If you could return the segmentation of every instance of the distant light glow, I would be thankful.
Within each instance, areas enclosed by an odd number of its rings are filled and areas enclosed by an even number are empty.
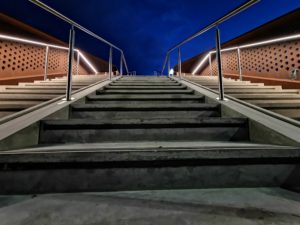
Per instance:
[[[297,35],[294,35],[278,38],[268,40],[244,45],[233,47],[222,49],[221,52],[231,51],[239,49],[249,48],[258,46],[270,44],[275,43],[292,40],[298,39],[300,38],[300,34],[295,34]],[[192,73],[194,75],[198,72],[205,62],[211,53],[212,54],[216,53],[216,51],[210,51],[200,62],[197,66]]]
[[[40,46],[48,47],[52,48],[65,50],[69,50],[69,48],[57,45],[49,44],[43,42],[35,41],[23,38],[21,38],[13,36],[6,35],[0,34],[0,39],[5,40],[18,42],[35,45]],[[73,50],[79,52],[80,57],[81,57],[88,66],[94,73],[98,73],[97,71],[90,61],[77,49]]]

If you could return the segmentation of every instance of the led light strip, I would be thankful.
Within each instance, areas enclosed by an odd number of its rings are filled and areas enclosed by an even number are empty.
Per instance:
[[[230,51],[240,49],[249,48],[264,45],[280,42],[292,40],[298,39],[300,38],[300,34],[295,34],[297,35],[293,35],[279,38],[273,39],[268,40],[254,43],[250,44],[243,45],[229,48],[223,49],[220,51],[223,52]],[[216,53],[216,51],[210,51],[200,62],[191,74],[195,75],[203,65],[207,59],[208,59],[211,54]]]
[[[52,48],[65,50],[69,50],[69,48],[57,45],[49,44],[43,42],[28,40],[30,39],[19,38],[17,37],[0,34],[0,39],[5,40],[13,41],[18,42],[35,45],[40,46],[42,46]],[[92,64],[84,55],[80,50],[76,49],[73,51],[77,51],[84,61],[92,71],[96,74],[98,73],[98,72],[94,66]]]
[[[93,66],[87,58],[78,50],[77,50],[80,56],[85,62],[93,71],[96,75],[98,72]]]

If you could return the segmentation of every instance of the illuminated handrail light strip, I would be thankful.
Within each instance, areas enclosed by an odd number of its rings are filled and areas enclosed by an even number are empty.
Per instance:
[[[220,50],[223,52],[235,50],[240,49],[250,48],[253,47],[265,45],[275,43],[292,40],[298,39],[300,38],[300,34],[295,34],[297,35],[293,35],[279,38],[273,39],[268,40],[254,43],[250,44],[243,45],[234,47],[227,48]],[[211,54],[216,53],[216,51],[210,51],[201,61],[197,66],[192,73],[194,75],[197,73],[204,64]]]
[[[85,62],[93,71],[96,75],[98,72],[93,66],[87,58],[78,50],[76,51],[78,51],[80,56]]]
[[[18,37],[1,34],[0,35],[0,39],[5,40],[18,42],[35,45],[40,46],[42,46],[52,48],[65,50],[69,50],[69,48],[57,45],[49,44],[43,42],[35,41],[23,38],[18,38]],[[96,74],[98,73],[98,72],[94,66],[92,64],[84,55],[80,50],[76,49],[74,50],[77,51],[84,61],[92,71]]]

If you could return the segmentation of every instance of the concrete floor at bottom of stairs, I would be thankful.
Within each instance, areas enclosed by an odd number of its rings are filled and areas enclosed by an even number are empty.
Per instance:
[[[280,188],[247,188],[245,189],[223,189],[177,190],[140,191],[130,192],[98,193],[53,194],[33,196],[0,196],[0,224],[3,225],[74,225],[118,225],[148,225],[152,224],[161,225],[181,225],[185,224],[194,225],[210,224],[223,225],[244,225],[265,224],[280,225],[284,224],[289,225],[300,224],[300,195]]]

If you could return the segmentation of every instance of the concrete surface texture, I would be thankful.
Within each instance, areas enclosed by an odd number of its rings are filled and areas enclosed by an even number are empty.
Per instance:
[[[60,77],[49,80],[43,81],[39,81],[24,83],[20,83],[17,85],[4,85],[0,86],[0,118],[8,116],[25,109],[42,103],[66,94],[66,77]],[[77,75],[72,77],[72,90],[75,91],[107,78],[107,76],[103,75],[92,76],[84,75]]]
[[[249,81],[241,81],[232,79],[224,78],[224,86],[225,94],[229,95],[236,98],[258,106],[282,115],[292,118],[296,120],[300,120],[300,90],[296,89],[282,89],[281,85],[275,86],[265,85],[262,83],[252,83]],[[214,90],[218,90],[218,80],[216,76],[185,76],[188,80],[192,81]]]
[[[0,224],[23,225],[57,224],[72,225],[82,224],[95,225],[113,224],[144,225],[153,224],[164,225],[195,224],[240,225],[265,224],[269,225],[300,224],[300,196],[290,190],[299,190],[299,147],[269,144],[269,139],[265,138],[264,142],[258,143],[250,138],[253,132],[260,133],[251,125],[256,122],[233,107],[228,110],[230,103],[213,102],[207,93],[199,91],[185,83],[162,77],[124,77],[116,81],[96,88],[85,97],[65,107],[68,116],[51,116],[38,122],[38,141],[31,146],[10,149],[0,153],[0,193],[7,195],[0,198]],[[36,91],[44,88],[44,82],[36,85]],[[64,86],[57,82],[56,88]],[[262,90],[261,85],[254,90]],[[273,128],[271,135],[275,133]]]
[[[253,129],[254,120],[237,113],[232,114],[227,110],[226,117],[223,117],[224,111],[223,103],[210,101],[208,95],[191,88],[186,84],[164,77],[124,77],[96,88],[85,97],[65,108],[68,116],[42,119],[37,125],[35,144],[23,146],[19,150],[15,147],[1,153],[0,164],[4,166],[0,173],[0,183],[6,184],[0,187],[0,194],[33,194],[83,192],[126,191],[168,189],[228,188],[263,187],[283,187],[299,191],[300,182],[296,179],[298,171],[299,148],[290,146],[282,147],[286,142],[282,142],[280,146],[268,145],[270,140],[263,135],[265,141],[258,143],[249,138],[255,133],[259,133],[259,129]],[[274,130],[269,131],[271,138],[277,137]],[[21,138],[27,142],[29,138]]]
[[[0,225],[39,225],[43,224],[52,225],[147,225],[153,224],[160,225],[205,225],[209,224],[222,225],[255,225],[259,224],[274,225],[293,225],[300,224],[300,199],[299,195],[279,188],[248,188],[244,189],[224,189],[180,190],[166,190],[131,192],[99,193],[85,193],[27,196],[6,196],[0,197]]]

